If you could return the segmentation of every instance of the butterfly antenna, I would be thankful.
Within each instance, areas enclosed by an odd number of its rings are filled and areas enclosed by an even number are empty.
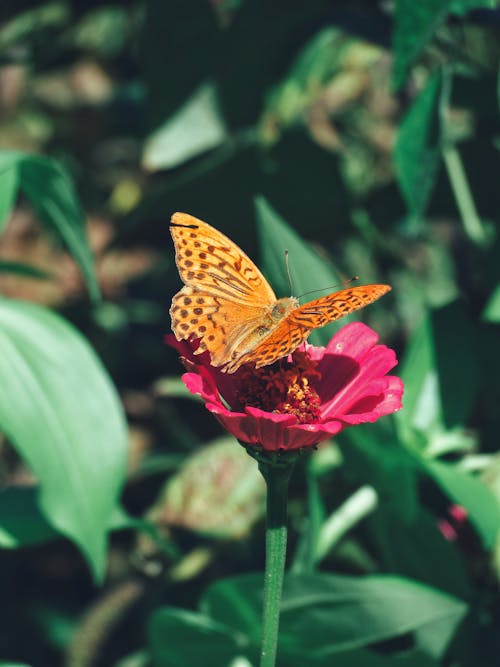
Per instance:
[[[359,276],[355,275],[349,279],[342,281],[339,285],[338,283],[334,285],[305,292],[297,297],[299,299],[310,294],[322,291],[334,289],[339,287],[348,285],[353,282],[359,280]]]
[[[294,292],[293,288],[293,284],[289,265],[289,252],[287,248],[285,251],[285,263],[288,280],[290,288],[290,293],[292,297]]]

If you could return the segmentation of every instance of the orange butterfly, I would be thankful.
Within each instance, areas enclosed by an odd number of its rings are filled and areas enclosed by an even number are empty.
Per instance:
[[[234,242],[208,224],[188,214],[178,212],[172,216],[170,228],[176,251],[176,261],[180,276],[185,285],[173,298],[170,310],[173,332],[178,340],[201,339],[195,354],[208,350],[211,357],[211,364],[228,373],[234,373],[242,364],[253,363],[257,368],[270,364],[294,351],[308,336],[313,329],[323,326],[374,301],[390,290],[391,286],[380,284],[351,287],[317,299],[301,306],[295,296],[277,299],[271,287],[258,268]]]

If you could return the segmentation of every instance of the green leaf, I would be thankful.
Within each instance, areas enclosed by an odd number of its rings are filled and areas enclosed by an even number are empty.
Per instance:
[[[414,430],[421,433],[429,433],[443,422],[441,399],[439,389],[435,358],[435,350],[432,327],[430,318],[426,317],[417,329],[413,333],[403,359],[399,367],[399,374],[405,385],[404,402],[404,409],[395,414],[395,419],[401,441],[409,445],[414,444],[415,438]]]
[[[181,665],[188,667],[200,667],[204,665],[215,665],[222,667],[228,667],[235,656],[243,653],[248,644],[248,639],[241,633],[235,633],[232,627],[215,621],[201,614],[181,609],[165,607],[155,612],[151,618],[149,625],[149,642],[154,662],[159,667],[177,667]]]
[[[431,438],[446,430],[465,425],[475,401],[479,387],[480,377],[477,341],[478,333],[462,303],[458,301],[431,312],[413,334],[401,365],[400,375],[405,385],[404,409],[394,415],[401,440],[409,445],[422,446],[422,434],[427,438],[425,444],[429,447]],[[462,382],[465,376],[468,382]]]
[[[11,273],[18,276],[29,278],[33,278],[45,280],[51,278],[51,274],[46,271],[30,265],[18,262],[0,260],[0,273]]]
[[[400,88],[406,81],[410,67],[426,47],[433,37],[437,29],[444,21],[449,13],[462,15],[474,8],[481,7],[495,7],[495,0],[421,0],[417,2],[410,0],[397,0],[394,17],[393,41],[394,63],[393,81],[396,88]]]
[[[288,575],[285,580],[282,602],[279,653],[284,665],[302,658],[304,664],[314,664],[348,649],[362,648],[391,638],[413,633],[418,647],[432,657],[438,658],[442,655],[466,612],[468,606],[461,601],[434,589],[403,578],[381,575],[362,577],[351,577],[326,574]],[[203,611],[219,622],[234,628],[254,638],[260,617],[259,613],[262,594],[262,575],[245,575],[211,585],[202,601]]]
[[[102,579],[106,555],[106,534],[124,477],[127,448],[127,435],[123,413],[116,392],[96,355],[82,336],[60,317],[43,308],[22,302],[2,300],[0,304],[0,382],[4,388],[0,409],[0,428],[32,468],[40,483],[40,507],[49,522],[78,545],[91,565],[96,579]]]
[[[101,296],[94,272],[93,257],[85,235],[85,230],[79,202],[69,175],[58,162],[45,156],[24,154],[16,151],[2,151],[0,155],[0,174],[13,169],[16,172],[19,186],[29,200],[42,221],[63,241],[80,266],[92,299],[96,300]]]
[[[430,446],[430,440],[446,430],[465,425],[475,400],[479,386],[479,363],[477,341],[477,332],[461,302],[457,301],[430,313],[414,333],[403,360],[400,374],[405,384],[404,410],[395,415],[401,439],[408,444],[418,444],[414,434],[426,435],[426,445]],[[462,377],[467,377],[467,384],[462,381]]]
[[[306,576],[288,578],[284,591],[282,605],[280,649],[289,655],[333,656],[341,650],[365,647],[376,642],[410,633],[414,634],[418,647],[436,659],[442,655],[467,609],[465,603],[431,588],[406,579],[382,575],[356,578],[323,574]]]
[[[374,487],[385,504],[390,505],[394,512],[407,521],[412,521],[416,515],[419,506],[417,490],[417,474],[419,462],[411,452],[400,444],[394,432],[392,420],[386,417],[383,422],[359,425],[355,428],[347,429],[337,436],[336,440],[340,446],[344,460],[346,474],[358,484],[368,484]]]
[[[490,295],[484,308],[482,315],[482,319],[487,322],[496,323],[500,323],[500,285],[497,285],[493,290]]]
[[[279,297],[290,294],[290,287],[287,277],[285,259],[285,250],[289,250],[290,269],[294,295],[300,295],[313,290],[317,292],[305,301],[321,296],[321,290],[328,288],[334,292],[334,284],[341,288],[339,275],[331,264],[316,252],[277,214],[264,197],[258,196],[255,201],[261,249],[261,254],[264,271],[269,277],[272,285]],[[346,323],[354,318],[350,315],[348,319],[342,319],[342,324],[331,324],[319,330],[313,331],[309,339],[312,344],[325,345],[330,339],[333,333]]]
[[[2,167],[0,165],[0,233],[4,228],[6,223],[14,205],[19,189],[19,178],[18,169],[14,165]]]
[[[468,517],[477,530],[486,549],[491,549],[496,542],[500,528],[500,509],[498,501],[492,491],[480,480],[450,464],[434,461],[426,461],[425,465],[437,483],[453,501],[467,510]]]
[[[440,117],[440,108],[443,82],[441,72],[437,71],[428,81],[425,87],[420,93],[401,123],[398,134],[393,156],[398,183],[410,211],[414,215],[421,215],[425,210],[436,181],[441,158],[440,143],[441,138]]]
[[[238,631],[252,640],[256,646],[260,640],[261,605],[262,601],[263,573],[257,573],[237,576],[218,581],[208,587],[201,598],[199,607],[202,613],[218,622]]]
[[[227,138],[227,132],[218,108],[216,93],[213,85],[203,84],[198,88],[184,105],[146,140],[142,161],[144,167],[150,171],[173,168],[200,154],[218,146]]]
[[[384,571],[417,580],[461,599],[468,600],[472,595],[464,557],[458,545],[446,539],[439,529],[436,517],[421,506],[410,520],[401,512],[397,513],[382,502],[376,512],[367,519],[368,534],[377,546],[376,558]]]

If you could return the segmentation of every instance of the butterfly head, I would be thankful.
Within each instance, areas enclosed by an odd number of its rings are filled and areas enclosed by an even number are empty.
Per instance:
[[[279,322],[285,317],[293,310],[298,307],[299,303],[298,299],[295,297],[284,297],[277,300],[272,306],[270,312],[271,319],[275,322]]]

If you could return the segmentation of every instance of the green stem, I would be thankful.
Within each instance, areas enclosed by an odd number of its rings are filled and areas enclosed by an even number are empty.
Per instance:
[[[477,211],[460,155],[457,149],[453,146],[448,146],[443,149],[442,153],[444,162],[452,188],[453,193],[461,218],[464,230],[470,240],[480,246],[484,246],[488,239],[487,234],[480,217]]]
[[[292,462],[287,462],[282,465],[260,460],[259,469],[264,477],[267,487],[266,559],[263,598],[262,635],[260,667],[274,667],[276,659],[278,638],[281,599],[285,567],[287,534],[287,510],[288,484],[293,467]]]

